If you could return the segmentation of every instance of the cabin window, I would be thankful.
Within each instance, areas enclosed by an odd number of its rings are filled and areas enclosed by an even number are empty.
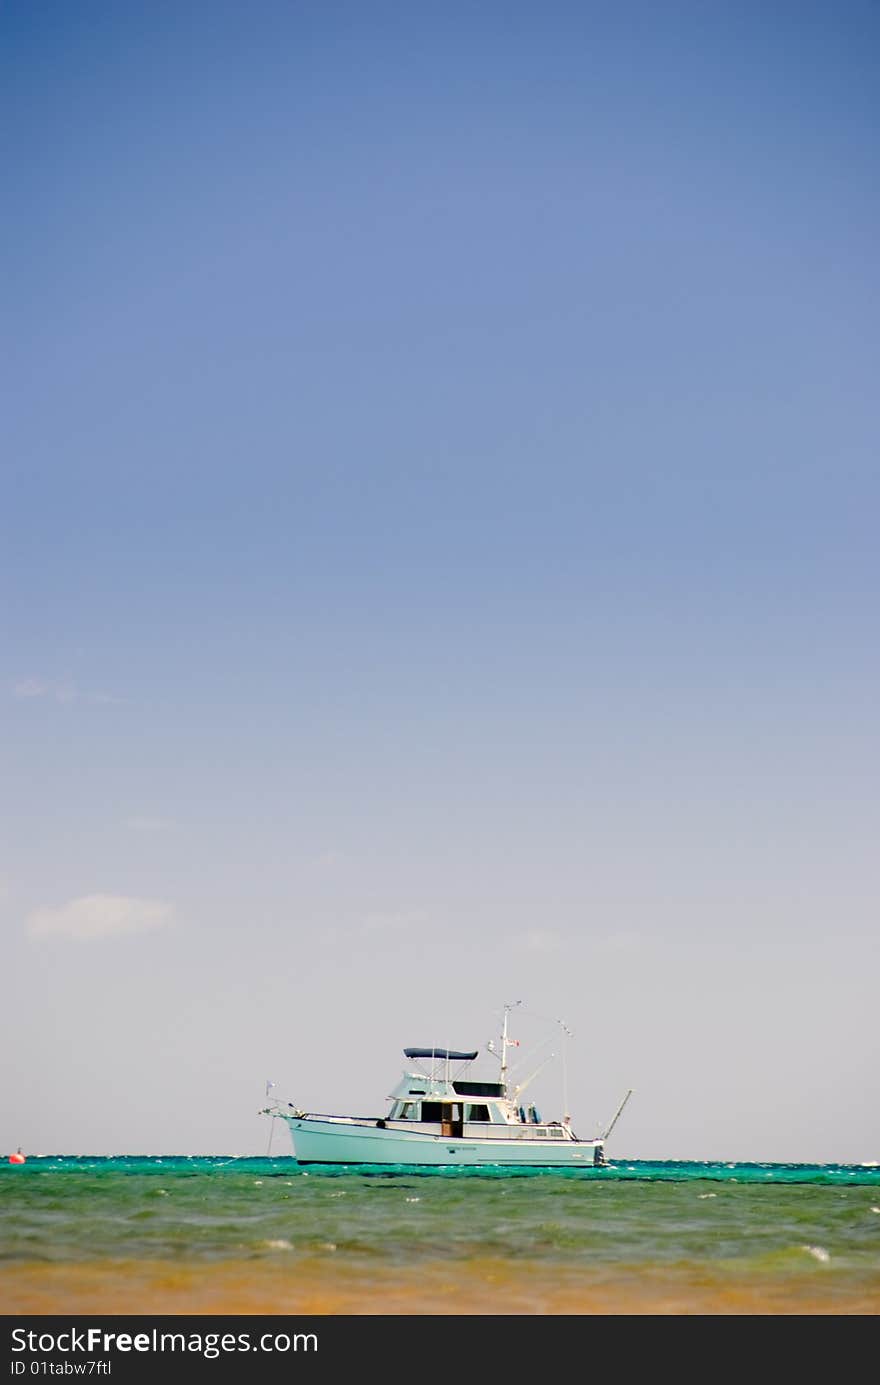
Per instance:
[[[551,1127],[549,1133],[551,1138],[559,1139],[563,1138],[563,1132],[561,1127]]]
[[[488,1107],[484,1104],[471,1104],[466,1109],[466,1119],[469,1121],[488,1122],[490,1119]]]
[[[440,1122],[442,1119],[442,1106],[440,1102],[427,1101],[422,1103],[422,1120],[426,1122]]]
[[[532,1131],[532,1136],[538,1138],[547,1138],[547,1130],[542,1128],[537,1128]]]
[[[419,1103],[415,1102],[405,1102],[401,1104],[398,1118],[404,1120],[418,1120],[419,1116]]]

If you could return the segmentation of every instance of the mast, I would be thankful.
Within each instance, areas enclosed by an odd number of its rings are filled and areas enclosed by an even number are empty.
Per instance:
[[[521,1000],[510,1004],[505,1004],[504,1011],[503,1027],[501,1036],[502,1044],[500,1078],[506,1096],[507,1092],[507,1050],[509,1046],[517,1046],[517,1041],[510,1041],[508,1037],[508,1020],[510,1010],[521,1004]]]
[[[501,1040],[502,1038],[501,1068],[500,1071],[501,1082],[506,1096],[507,1055],[509,1006],[506,1005],[504,1009],[503,1026]]]

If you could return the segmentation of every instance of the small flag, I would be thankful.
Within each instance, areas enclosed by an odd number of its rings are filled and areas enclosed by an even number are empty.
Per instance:
[[[274,1088],[277,1084],[273,1081],[267,1080],[266,1085],[266,1095],[268,1096],[270,1090]]]

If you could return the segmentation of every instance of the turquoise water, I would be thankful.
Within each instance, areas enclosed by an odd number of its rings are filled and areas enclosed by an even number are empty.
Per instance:
[[[523,1171],[386,1169],[363,1173],[340,1167],[300,1169],[292,1158],[150,1157],[51,1157],[0,1167],[0,1273],[30,1311],[75,1311],[90,1284],[93,1304],[116,1305],[127,1284],[137,1281],[141,1312],[167,1310],[170,1295],[181,1313],[214,1285],[217,1311],[229,1311],[260,1289],[273,1312],[290,1303],[292,1294],[324,1294],[317,1311],[379,1311],[358,1305],[371,1286],[383,1284],[385,1311],[428,1311],[418,1293],[437,1292],[469,1292],[485,1311],[520,1311],[531,1301],[538,1311],[609,1311],[576,1306],[615,1282],[623,1294],[694,1293],[715,1295],[714,1311],[757,1311],[717,1305],[746,1290],[802,1305],[779,1311],[875,1311],[880,1299],[880,1169],[873,1166],[627,1162],[597,1170]]]

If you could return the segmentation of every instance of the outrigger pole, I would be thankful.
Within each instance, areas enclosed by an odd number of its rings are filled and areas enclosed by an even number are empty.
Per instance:
[[[522,1082],[513,1089],[514,1095],[514,1101],[518,1101],[520,1096],[530,1084],[557,1055],[551,1054]]]
[[[608,1139],[612,1131],[632,1094],[634,1089],[629,1089],[620,1104],[611,1122],[601,1137],[603,1141]]]
[[[270,1129],[266,1155],[266,1158],[270,1157],[270,1154],[274,1129],[275,1114],[269,1111],[267,1111],[272,1117],[270,1124]],[[268,1102],[270,1092],[276,1085],[272,1080],[266,1080],[266,1098]]]

